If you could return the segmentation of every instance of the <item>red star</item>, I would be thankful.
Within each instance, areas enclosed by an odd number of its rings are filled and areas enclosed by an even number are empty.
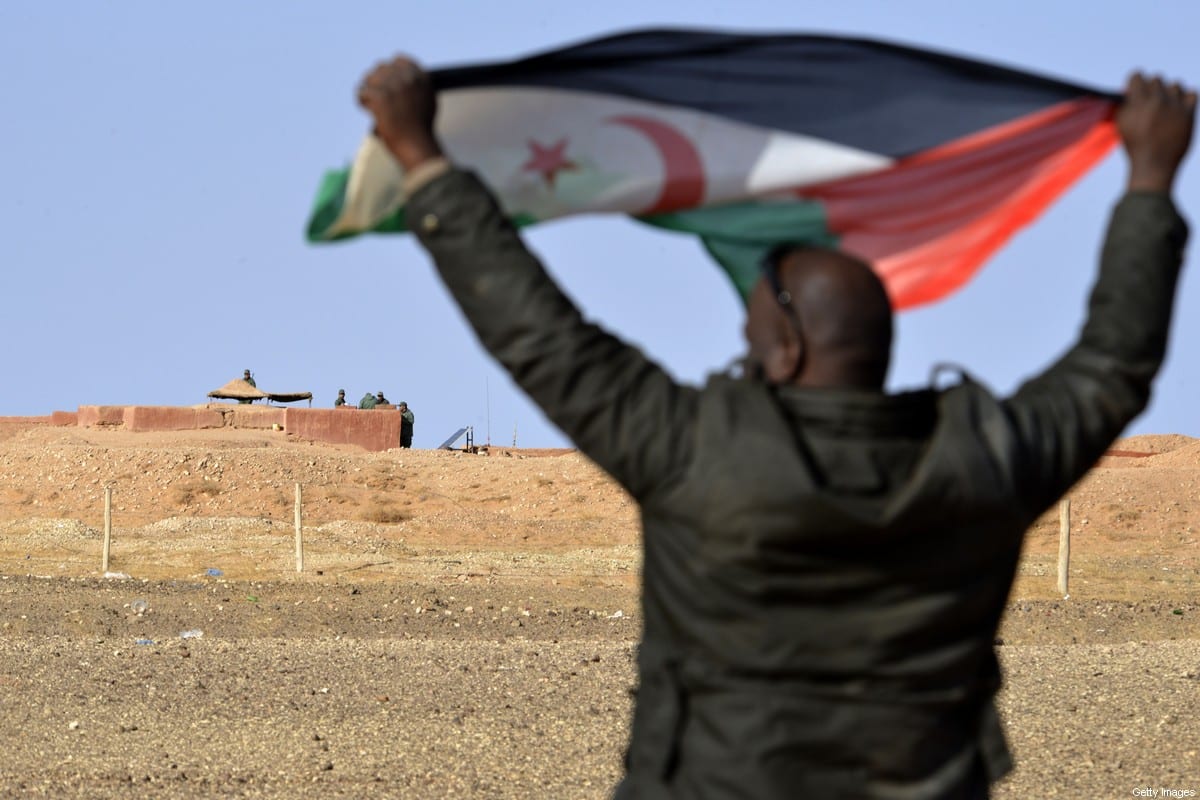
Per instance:
[[[522,170],[536,172],[542,175],[547,185],[553,188],[557,174],[561,171],[566,170],[571,171],[579,169],[578,165],[565,157],[565,151],[567,144],[567,139],[563,138],[551,146],[545,146],[531,139],[527,142],[532,152],[529,160],[522,166]]]

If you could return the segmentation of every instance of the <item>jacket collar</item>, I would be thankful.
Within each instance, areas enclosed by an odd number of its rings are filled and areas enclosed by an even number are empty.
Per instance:
[[[926,435],[932,428],[937,415],[937,400],[940,392],[930,389],[891,393],[870,390],[813,388],[787,386],[768,388],[784,411],[803,425],[808,431],[849,435],[876,435],[913,437]]]

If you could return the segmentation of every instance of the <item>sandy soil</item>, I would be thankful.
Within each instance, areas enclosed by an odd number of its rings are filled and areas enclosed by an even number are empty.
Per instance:
[[[637,512],[628,497],[587,460],[572,451],[493,450],[487,455],[400,450],[377,454],[295,440],[282,432],[210,431],[157,435],[0,422],[0,728],[0,797],[605,797],[618,777],[633,684],[632,656],[639,632]],[[1073,492],[1070,598],[1054,590],[1059,511],[1050,512],[1033,528],[998,647],[1008,682],[1000,701],[1018,766],[996,797],[1129,797],[1138,787],[1200,791],[1200,547],[1200,441],[1176,435],[1126,438]],[[112,543],[108,578],[101,569],[105,487],[112,488]],[[295,571],[295,484],[302,485],[304,572]]]

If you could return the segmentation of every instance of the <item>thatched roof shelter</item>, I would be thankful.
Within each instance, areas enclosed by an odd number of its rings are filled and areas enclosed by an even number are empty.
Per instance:
[[[296,402],[302,400],[312,400],[312,392],[300,392],[282,393],[266,392],[251,385],[243,379],[236,379],[229,382],[222,387],[208,393],[208,397],[218,399],[225,399],[243,401],[252,401],[262,399],[266,399],[273,402],[284,403]]]
[[[219,389],[209,392],[207,397],[219,399],[244,400],[252,400],[265,399],[269,397],[268,393],[258,389],[242,379],[236,379],[230,381]]]

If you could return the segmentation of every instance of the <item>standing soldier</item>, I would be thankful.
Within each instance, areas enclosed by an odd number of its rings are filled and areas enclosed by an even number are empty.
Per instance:
[[[256,383],[249,369],[245,369],[242,380],[251,386],[256,388]],[[238,399],[239,404],[250,404],[254,401],[250,399]]]
[[[401,425],[400,446],[403,448],[411,448],[415,417],[412,411],[408,407],[407,403],[402,401],[398,407],[402,418]]]

